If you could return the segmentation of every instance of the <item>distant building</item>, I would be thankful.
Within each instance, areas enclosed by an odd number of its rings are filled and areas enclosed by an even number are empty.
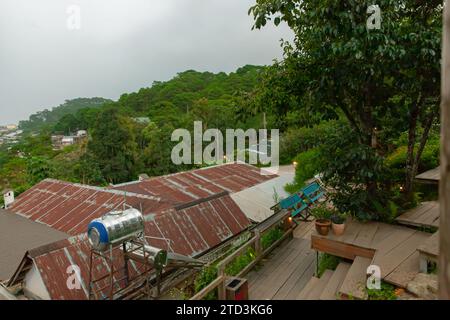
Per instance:
[[[133,118],[134,121],[139,124],[148,125],[150,122],[150,118],[146,117],[137,117]]]
[[[13,131],[11,130],[17,130],[18,126],[14,124],[8,124],[10,125],[6,125],[7,130]]]
[[[0,131],[1,135],[0,133],[1,138],[0,139],[1,143],[8,144],[17,144],[23,132],[22,130],[16,130],[12,131],[7,129],[4,129]],[[5,128],[7,127],[2,127]]]
[[[75,135],[63,136],[65,135],[52,135],[51,137],[52,145],[54,150],[60,150],[64,148],[65,147],[76,144],[82,141],[83,141],[83,139],[87,138],[87,131],[85,130],[78,130]]]
[[[72,136],[66,136],[62,138],[61,143],[62,147],[67,147],[65,146],[73,145],[75,142],[75,138]]]
[[[79,137],[86,137],[87,135],[87,131],[85,130],[78,130],[76,136]]]

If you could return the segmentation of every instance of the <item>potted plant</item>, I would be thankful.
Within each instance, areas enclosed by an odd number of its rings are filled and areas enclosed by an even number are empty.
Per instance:
[[[330,219],[332,215],[332,211],[323,205],[319,205],[311,210],[311,215],[315,217],[315,226],[318,233],[325,236],[328,235],[330,227],[331,227],[331,221]]]
[[[331,227],[333,231],[333,233],[337,236],[339,236],[343,234],[345,230],[345,224],[347,217],[347,213],[343,213],[335,212],[331,218],[331,223],[332,221]]]

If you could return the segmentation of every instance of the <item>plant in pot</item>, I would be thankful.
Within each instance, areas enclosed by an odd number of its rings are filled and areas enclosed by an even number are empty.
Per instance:
[[[323,205],[319,205],[311,210],[311,215],[314,216],[315,220],[315,226],[318,233],[325,236],[328,235],[331,225],[331,221],[330,219],[333,213],[330,209]]]
[[[336,212],[332,215],[331,220],[332,224],[331,225],[333,232],[336,236],[339,236],[343,234],[345,230],[345,223],[348,215],[346,212],[342,213]]]

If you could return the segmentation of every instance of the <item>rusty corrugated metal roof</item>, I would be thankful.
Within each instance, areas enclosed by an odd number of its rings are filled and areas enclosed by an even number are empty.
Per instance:
[[[276,177],[276,175],[263,175],[258,168],[244,163],[230,163],[206,168],[159,177],[152,178],[148,180],[134,182],[113,186],[112,189],[125,191],[159,197],[174,204],[187,202],[206,197],[225,191],[232,193],[238,192],[258,184]]]
[[[121,209],[125,203],[140,210],[144,215],[169,208],[173,205],[157,197],[127,193],[118,191],[110,190],[48,179],[46,179],[20,195],[9,209],[10,211],[23,216],[31,220],[39,222],[70,235],[77,235],[86,231],[87,226],[90,221],[116,209]]]
[[[146,216],[145,227],[147,240],[150,245],[188,256],[196,256],[216,246],[244,230],[250,225],[249,221],[236,205],[229,195],[224,195],[208,201],[203,202],[178,210],[173,208],[164,211],[159,214]],[[36,266],[51,298],[59,300],[87,299],[89,282],[89,264],[90,248],[86,234],[76,236],[29,251],[29,256]],[[67,269],[74,264],[80,268],[81,289],[69,289],[66,283],[68,278]],[[106,275],[108,267],[104,260],[98,259],[94,269],[94,279]],[[115,260],[115,268],[119,269],[123,264],[123,257],[117,248],[114,252]],[[139,273],[141,266],[131,260],[130,265],[130,274],[132,278]],[[108,282],[98,282],[96,290],[106,286]],[[119,279],[125,274],[117,273],[114,278]],[[119,281],[117,285],[119,289],[126,285]],[[105,299],[107,296],[106,288],[103,292]]]
[[[87,299],[90,248],[85,235],[88,223],[110,211],[122,207],[124,203],[141,210],[144,215],[146,235],[150,244],[177,253],[189,256],[198,256],[246,229],[251,223],[228,193],[239,191],[275,177],[261,175],[258,169],[244,164],[229,164],[150,179],[142,182],[132,183],[116,186],[112,189],[105,189],[52,180],[45,180],[18,197],[10,210],[23,216],[75,236],[69,239],[33,250],[30,254],[39,271],[52,299]],[[68,267],[73,264],[77,264],[81,270],[82,290],[69,290],[66,284]],[[98,273],[103,275],[107,266],[99,262],[95,268]],[[132,272],[140,272],[134,263]],[[119,256],[117,264],[121,264]]]

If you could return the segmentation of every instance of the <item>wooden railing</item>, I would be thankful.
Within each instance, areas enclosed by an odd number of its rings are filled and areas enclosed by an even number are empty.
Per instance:
[[[226,273],[227,266],[244,253],[251,247],[254,249],[256,255],[255,259],[242,269],[235,277],[241,278],[254,268],[257,263],[258,263],[282,242],[293,234],[293,224],[291,223],[283,235],[267,248],[263,249],[262,239],[265,234],[280,224],[280,223],[289,219],[290,215],[287,211],[281,211],[261,223],[251,230],[253,237],[241,246],[235,251],[217,264],[218,273],[217,278],[191,298],[190,300],[200,300],[206,297],[208,294],[216,289],[218,290],[218,300],[225,300],[226,294],[226,283],[229,276]]]

